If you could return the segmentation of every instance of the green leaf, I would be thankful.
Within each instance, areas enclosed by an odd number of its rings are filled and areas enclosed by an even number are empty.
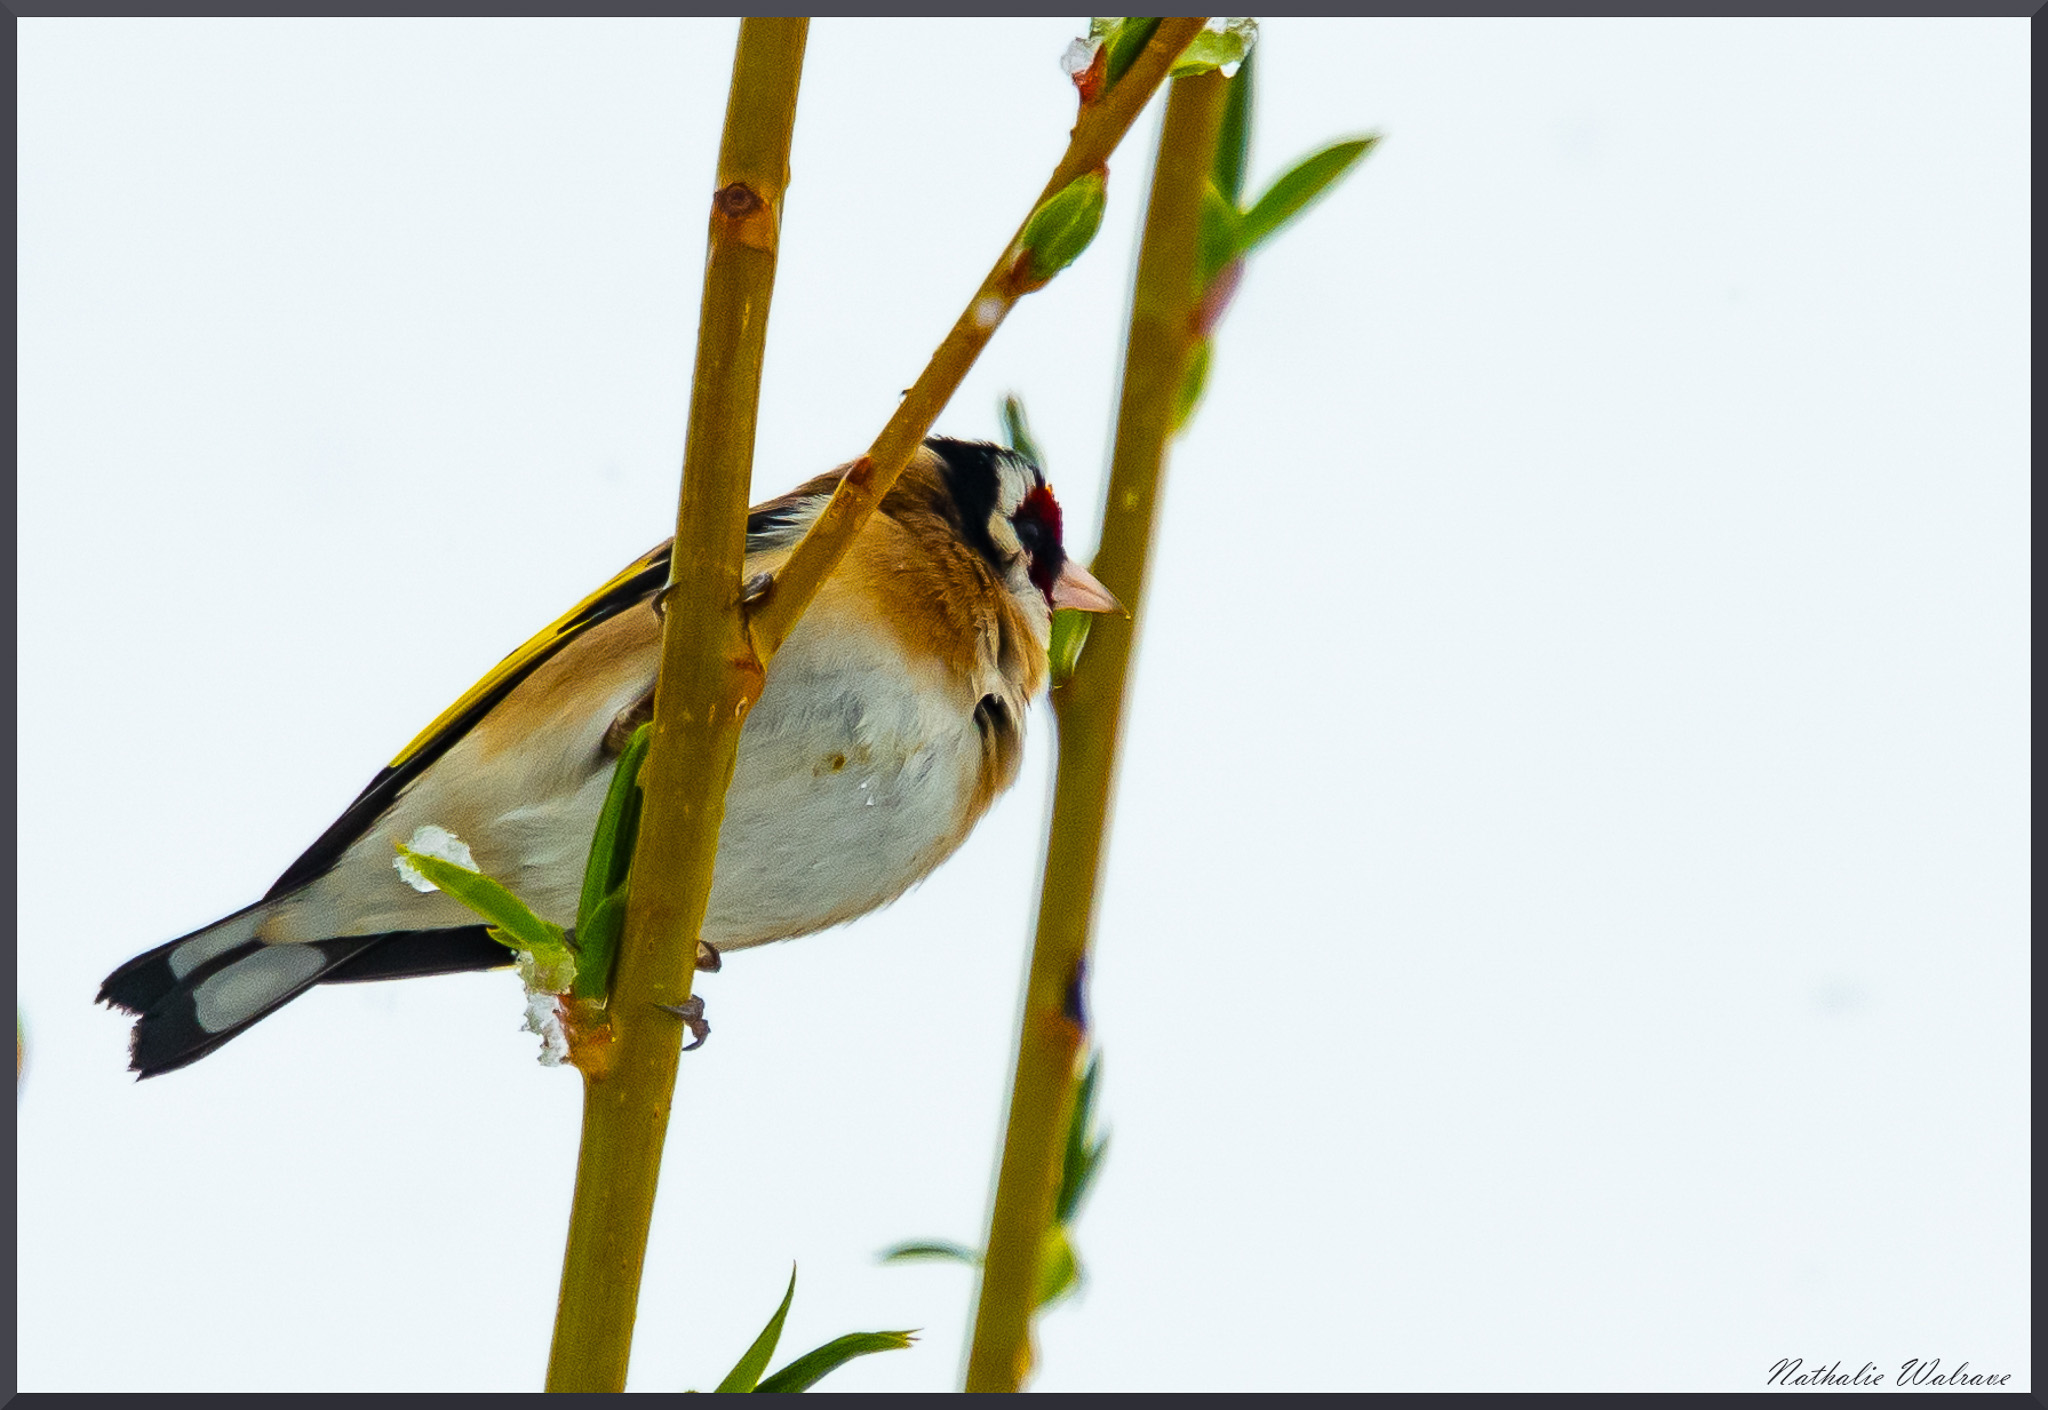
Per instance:
[[[651,739],[651,724],[643,724],[635,731],[616,766],[589,850],[578,911],[577,928],[580,936],[597,906],[623,883],[627,876],[637,835],[639,794],[638,775]]]
[[[1036,1307],[1044,1308],[1077,1289],[1081,1281],[1080,1267],[1063,1227],[1056,1224],[1047,1228],[1042,1249],[1036,1300]]]
[[[1242,215],[1214,184],[1206,184],[1203,192],[1197,248],[1197,288],[1206,291],[1219,272],[1240,253]]]
[[[637,728],[615,769],[593,838],[584,875],[575,934],[580,959],[574,991],[578,999],[598,1000],[607,997],[618,944],[622,934],[629,888],[627,884],[644,795],[637,779],[651,741],[651,724]]]
[[[1049,649],[1051,687],[1057,689],[1065,685],[1073,675],[1092,627],[1094,614],[1070,608],[1055,610]]]
[[[1009,447],[1042,470],[1046,468],[1046,459],[1030,432],[1024,406],[1020,398],[1014,394],[1007,394],[1003,400],[1000,411],[1005,439]]]
[[[1100,1055],[1095,1053],[1091,1058],[1077,1086],[1067,1130],[1055,1219],[1063,1225],[1071,1222],[1101,1162],[1108,1141],[1094,1141],[1094,1103],[1101,1070]]]
[[[763,1330],[729,1373],[716,1388],[717,1392],[753,1392],[776,1348],[793,1296],[796,1279],[796,1268],[793,1263],[790,1282],[782,1302]]]
[[[1106,181],[1099,171],[1081,174],[1037,208],[1027,222],[1019,242],[1028,257],[1030,277],[1035,284],[1043,284],[1076,260],[1092,241],[1100,227],[1106,207]]]
[[[938,1261],[951,1261],[979,1267],[983,1259],[977,1251],[949,1241],[904,1242],[884,1251],[880,1256],[881,1262]]]
[[[1212,175],[1215,184],[1234,210],[1240,206],[1249,153],[1252,125],[1253,73],[1255,65],[1255,51],[1246,55],[1236,74],[1230,78],[1226,92],[1224,113]]]
[[[1105,71],[1104,92],[1114,86],[1141,53],[1159,26],[1160,17],[1098,18],[1091,19],[1091,35],[1102,37],[1108,52]]]
[[[1332,144],[1308,156],[1274,182],[1245,213],[1240,228],[1241,249],[1246,252],[1253,250],[1294,219],[1344,175],[1378,143],[1377,135]]]
[[[1256,19],[1246,17],[1230,18],[1222,30],[1205,29],[1198,33],[1171,68],[1169,77],[1180,78],[1220,69],[1232,70],[1247,58],[1256,42],[1258,33]]]
[[[1210,339],[1202,338],[1191,351],[1187,368],[1175,398],[1172,426],[1176,434],[1185,426],[1198,406],[1205,390],[1210,368],[1212,344]]]
[[[509,939],[505,943],[516,949],[530,950],[538,956],[553,951],[567,952],[563,928],[539,917],[527,905],[494,878],[447,860],[415,851],[403,843],[396,843],[396,850],[433,885],[486,919]]]
[[[579,958],[573,993],[577,999],[596,1000],[608,997],[611,976],[624,927],[630,893],[630,885],[622,886],[600,902],[589,917],[574,933]]]
[[[908,1348],[915,1338],[912,1331],[852,1333],[842,1336],[798,1358],[760,1383],[755,1390],[764,1393],[801,1392],[807,1390],[825,1376],[855,1358],[883,1351]]]

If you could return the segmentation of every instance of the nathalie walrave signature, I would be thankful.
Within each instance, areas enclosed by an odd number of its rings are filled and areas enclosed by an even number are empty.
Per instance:
[[[1766,1384],[1782,1386],[1880,1386],[1887,1382],[1886,1374],[1877,1370],[1875,1364],[1867,1362],[1853,1374],[1844,1372],[1840,1361],[1806,1370],[1802,1358],[1782,1358],[1772,1365]],[[1940,1357],[1929,1360],[1914,1358],[1904,1361],[1891,1383],[1899,1387],[1985,1386],[2002,1388],[2010,1381],[2010,1373],[1998,1374],[1970,1371],[1968,1360],[1949,1371],[1942,1371]]]

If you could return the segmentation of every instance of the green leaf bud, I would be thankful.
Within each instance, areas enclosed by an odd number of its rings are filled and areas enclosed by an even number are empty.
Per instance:
[[[1106,207],[1106,181],[1102,171],[1084,173],[1041,204],[1028,219],[1019,243],[1027,262],[1030,287],[1043,285],[1082,254],[1098,233]]]

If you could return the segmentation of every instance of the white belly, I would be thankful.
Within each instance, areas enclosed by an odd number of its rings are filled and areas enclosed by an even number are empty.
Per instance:
[[[913,691],[901,663],[849,653],[811,653],[793,662],[785,652],[743,730],[733,783],[729,792],[703,938],[717,948],[738,948],[825,928],[891,901],[937,866],[961,839],[960,820],[977,779],[982,747],[971,713],[943,691]]]

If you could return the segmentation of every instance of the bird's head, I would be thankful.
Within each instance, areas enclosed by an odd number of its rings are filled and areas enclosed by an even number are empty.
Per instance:
[[[1048,621],[1051,609],[1068,608],[1093,612],[1121,612],[1123,606],[1093,575],[1067,555],[1063,542],[1061,510],[1041,469],[1020,453],[994,444],[933,437],[924,444],[938,459],[963,539],[981,554],[991,570],[1020,601],[1043,601]]]

